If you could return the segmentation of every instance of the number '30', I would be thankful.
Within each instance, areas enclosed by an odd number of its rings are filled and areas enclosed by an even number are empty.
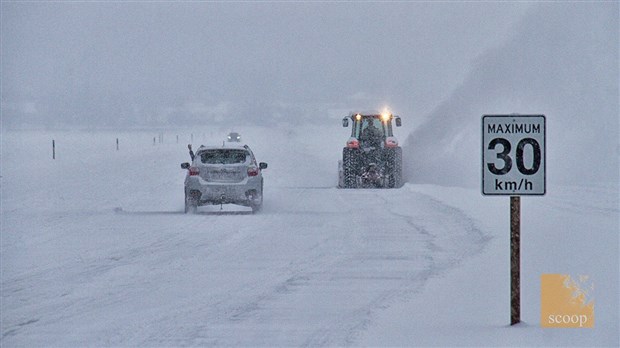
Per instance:
[[[541,161],[541,152],[539,143],[534,138],[523,138],[517,145],[515,157],[517,168],[519,172],[525,175],[533,175],[539,170]],[[496,175],[503,175],[509,172],[512,168],[513,161],[510,156],[511,148],[511,144],[506,138],[494,138],[489,142],[488,149],[491,150],[495,150],[499,144],[502,150],[495,155],[503,162],[503,166],[499,168],[493,163],[487,163],[488,170]],[[527,145],[532,148],[533,162],[531,167],[527,168],[524,162],[524,152]]]

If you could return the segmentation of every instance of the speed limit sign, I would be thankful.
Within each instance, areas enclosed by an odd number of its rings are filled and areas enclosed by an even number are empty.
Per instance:
[[[546,188],[545,169],[546,165],[545,152],[545,138],[546,128],[544,115],[514,115],[486,115],[482,117],[482,194],[487,195],[510,195],[510,292],[511,312],[510,324],[514,325],[520,323],[520,195],[544,195]]]
[[[545,115],[485,115],[482,119],[482,191],[483,195],[544,195],[546,191],[545,184],[545,132]]]

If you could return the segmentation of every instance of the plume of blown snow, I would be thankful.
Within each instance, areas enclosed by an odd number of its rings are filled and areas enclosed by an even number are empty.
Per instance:
[[[472,187],[479,187],[481,178],[481,117],[485,114],[546,114],[547,131],[546,135],[547,183],[569,185],[611,185],[617,190],[619,179],[619,66],[618,53],[619,47],[618,2],[604,3],[562,3],[541,4],[532,8],[516,26],[515,35],[503,44],[480,56],[474,63],[468,76],[456,90],[428,116],[424,123],[408,136],[405,147],[407,155],[406,173],[410,182]]]

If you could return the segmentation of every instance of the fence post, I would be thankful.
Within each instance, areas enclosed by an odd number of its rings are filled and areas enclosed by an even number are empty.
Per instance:
[[[53,158],[55,161],[55,140],[53,138],[52,142]]]

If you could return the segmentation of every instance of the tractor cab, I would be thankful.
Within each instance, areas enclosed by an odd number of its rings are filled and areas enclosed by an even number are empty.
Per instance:
[[[351,119],[352,124],[351,131],[351,136],[347,143],[347,147],[351,148],[386,147],[394,147],[399,144],[393,134],[392,120],[394,120],[397,127],[401,127],[401,117],[387,113],[379,114],[369,114],[353,113],[342,119],[343,127],[348,127]]]

